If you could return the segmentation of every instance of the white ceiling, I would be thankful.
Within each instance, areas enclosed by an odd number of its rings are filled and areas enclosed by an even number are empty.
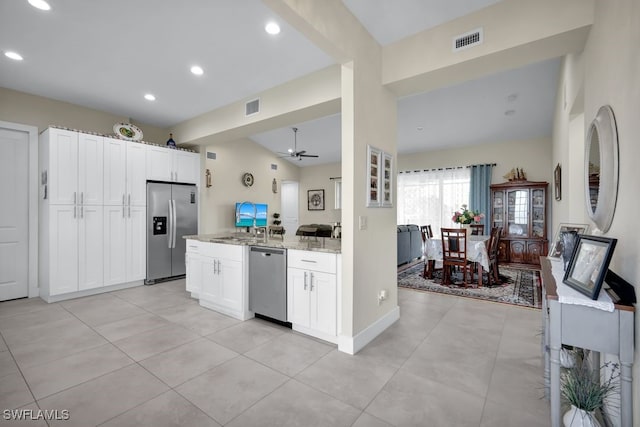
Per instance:
[[[107,1],[49,0],[53,10],[45,12],[34,9],[24,0],[0,0],[0,51],[15,50],[24,55],[25,60],[17,63],[0,55],[0,86],[104,111],[141,123],[169,127],[200,114],[242,99],[249,99],[258,92],[333,64],[332,59],[276,15],[259,0],[187,0],[180,2],[159,2],[155,0],[111,0]],[[532,138],[550,135],[559,64],[556,60],[401,99],[398,105],[398,152],[402,153],[495,141]],[[345,4],[380,43],[384,45],[493,4],[497,0],[343,0]],[[320,155],[319,159],[289,160],[300,166],[340,161],[340,115],[335,115],[262,133],[251,138],[274,152],[284,151],[293,145],[293,126],[298,127],[298,149]],[[282,32],[273,38],[264,31],[265,24],[272,20],[280,24]],[[188,70],[195,64],[202,66],[206,73],[198,78]],[[158,99],[152,103],[143,99],[144,93],[153,93]],[[517,111],[511,117],[503,115],[509,108]],[[518,94],[516,101],[506,101],[510,94]]]
[[[555,103],[555,98],[561,59],[553,59],[441,89],[398,99],[397,136],[397,151],[401,154],[497,142],[543,138],[551,135]],[[299,166],[309,166],[340,161],[341,150],[340,115],[333,115],[328,117],[293,125],[298,128],[298,150],[305,149],[311,153],[320,155],[319,159],[288,159]],[[293,145],[293,133],[289,127],[253,135],[251,139],[274,152],[284,152]],[[512,114],[504,114],[512,109]]]
[[[174,1],[140,0],[48,0],[53,9],[45,13],[32,7],[24,0],[0,0],[0,51],[16,50],[25,58],[18,63],[0,55],[0,86],[97,109],[130,118],[137,122],[167,127],[333,64],[332,59],[311,43],[264,5],[261,0],[196,0]],[[283,30],[275,37],[264,32],[265,23],[276,20]],[[205,70],[204,76],[196,77],[188,71],[195,63]],[[142,97],[147,93],[155,94],[157,100],[151,103]]]
[[[384,46],[419,32],[469,14],[498,2],[500,0],[343,0],[344,3],[378,42]]]

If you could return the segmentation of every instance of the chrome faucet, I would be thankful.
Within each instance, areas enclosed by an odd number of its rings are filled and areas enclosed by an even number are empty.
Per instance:
[[[249,217],[253,219],[252,234],[256,234],[257,209],[257,208],[254,203],[247,201],[243,201],[243,202],[239,204],[237,209],[236,212],[236,223],[240,222],[241,214],[241,210],[244,205],[249,205],[253,207],[253,216]]]

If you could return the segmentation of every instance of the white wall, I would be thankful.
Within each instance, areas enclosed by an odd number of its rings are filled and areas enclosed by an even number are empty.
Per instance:
[[[279,158],[259,145],[248,139],[241,139],[235,141],[210,145],[201,148],[201,158],[204,162],[202,169],[203,176],[207,168],[211,170],[213,186],[209,188],[202,187],[201,192],[200,215],[200,233],[204,234],[228,231],[235,231],[234,225],[235,219],[235,202],[250,201],[256,203],[267,203],[269,211],[269,224],[272,220],[271,215],[275,212],[280,212],[280,186],[282,180],[289,180],[298,181],[300,169],[287,161]],[[245,172],[253,173],[255,184],[251,187],[244,186],[241,179]],[[216,154],[216,160],[206,159],[206,152],[212,152]],[[272,180],[276,178],[278,193],[272,193]],[[277,164],[277,170],[270,169],[272,164]]]
[[[488,163],[496,163],[492,173],[492,183],[499,183],[507,181],[503,176],[513,168],[518,167],[524,170],[529,181],[546,181],[551,183],[553,171],[551,166],[552,150],[552,142],[550,137],[532,140],[499,142],[495,143],[444,150],[427,151],[419,153],[404,154],[398,155],[398,171],[463,166]]]
[[[120,122],[129,122],[138,126],[143,132],[143,139],[148,142],[164,144],[169,137],[168,130],[132,121],[128,118],[64,102],[11,90],[0,87],[0,120],[30,125],[38,127],[40,133],[50,125],[62,126],[87,131],[95,132],[107,135],[114,134],[113,125]]]
[[[334,163],[332,164],[321,165],[310,167],[305,167],[300,169],[299,194],[300,207],[299,214],[300,224],[330,224],[341,221],[341,209],[334,209],[335,192],[334,187],[334,181],[329,178],[334,177],[340,177],[341,171],[341,163]],[[307,190],[323,189],[325,193],[325,209],[321,211],[309,211],[307,204]]]
[[[617,203],[612,225],[606,236],[618,239],[610,268],[635,286],[636,294],[640,296],[640,242],[635,231],[640,204],[637,187],[640,180],[640,167],[638,169],[640,124],[638,117],[640,106],[640,54],[636,41],[640,39],[640,2],[633,0],[617,0],[608,2],[596,2],[594,21],[582,58],[566,58],[560,83],[569,89],[569,107],[571,107],[572,96],[580,97],[580,92],[584,93],[584,133],[601,105],[610,105],[615,113],[619,142],[619,183]],[[584,161],[584,144],[575,144],[570,140],[571,115],[560,101],[556,114],[556,131],[554,135],[554,161],[561,161],[565,164],[575,156]],[[640,395],[640,352],[637,347],[640,342],[640,316],[635,315],[635,338],[636,346],[633,373],[634,403],[634,419],[636,424],[640,419],[640,407],[637,403]],[[585,210],[584,197],[573,197],[566,202],[570,205],[565,209],[559,209],[556,220],[566,222],[581,222]],[[580,163],[576,162],[570,173],[570,182],[583,181],[584,168],[580,169]],[[575,184],[571,191],[584,194],[584,185]],[[579,100],[576,105],[581,110]]]

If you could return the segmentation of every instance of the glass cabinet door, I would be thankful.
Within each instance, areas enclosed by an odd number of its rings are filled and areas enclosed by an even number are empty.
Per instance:
[[[545,211],[545,197],[544,190],[540,189],[536,189],[532,191],[532,237],[544,237]]]
[[[507,192],[508,224],[508,234],[512,236],[528,237],[529,233],[529,190],[512,190]]]
[[[504,229],[504,223],[503,219],[504,211],[504,191],[494,191],[493,196],[493,205],[492,210],[493,214],[492,223],[492,227],[499,227],[503,228],[503,233],[507,233]]]

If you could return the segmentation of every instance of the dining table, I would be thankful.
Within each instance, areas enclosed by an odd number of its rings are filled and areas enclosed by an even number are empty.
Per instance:
[[[478,287],[482,287],[483,268],[489,271],[489,266],[488,243],[491,236],[481,235],[467,235],[467,253],[466,258],[470,261],[476,263],[478,267]],[[443,257],[442,238],[427,238],[424,244],[424,253],[426,266],[425,273],[425,278],[433,279],[433,273],[436,261],[442,261]]]

